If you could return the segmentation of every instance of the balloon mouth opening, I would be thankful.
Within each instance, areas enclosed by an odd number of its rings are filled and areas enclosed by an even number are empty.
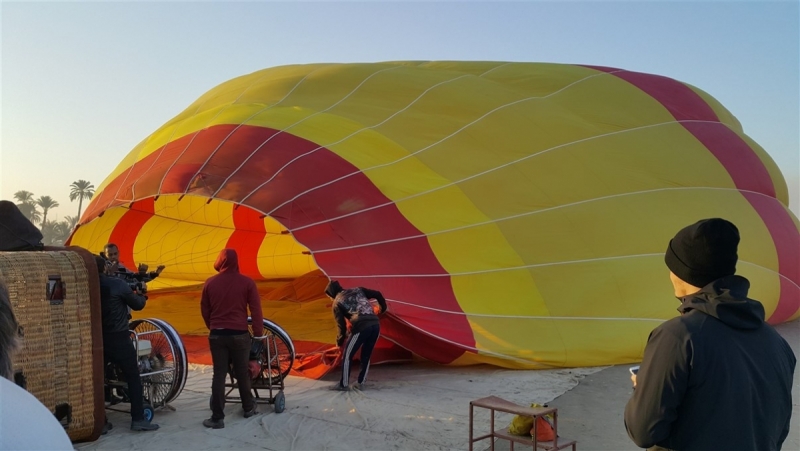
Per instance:
[[[213,266],[220,250],[227,248],[235,249],[238,255],[240,272],[258,281],[293,280],[319,269],[312,252],[298,241],[288,228],[272,217],[242,204],[200,196],[180,194],[163,194],[157,196],[111,207],[75,230],[67,244],[80,246],[97,255],[108,242],[119,246],[121,259],[127,268],[136,268],[142,262],[154,268],[161,264],[167,266],[161,276],[151,282],[151,289],[168,289],[201,284],[216,273]]]

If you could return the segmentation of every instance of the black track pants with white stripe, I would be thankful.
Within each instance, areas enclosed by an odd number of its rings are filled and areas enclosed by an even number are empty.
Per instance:
[[[339,383],[344,387],[349,386],[349,374],[353,361],[353,357],[361,347],[360,362],[361,367],[357,382],[362,384],[366,379],[369,367],[371,355],[375,345],[380,335],[380,325],[376,324],[350,336],[345,346],[344,355],[342,361],[342,377]]]

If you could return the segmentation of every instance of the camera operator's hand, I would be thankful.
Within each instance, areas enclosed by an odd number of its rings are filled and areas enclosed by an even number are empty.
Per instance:
[[[138,269],[139,273],[146,273],[149,267],[147,264],[143,263],[142,263],[138,265]]]
[[[160,275],[163,270],[165,269],[165,265],[159,265],[156,270],[155,273],[158,275]]]
[[[145,282],[141,281],[135,281],[135,282],[131,287],[132,291],[136,294],[145,297],[146,300],[147,298],[147,287]]]

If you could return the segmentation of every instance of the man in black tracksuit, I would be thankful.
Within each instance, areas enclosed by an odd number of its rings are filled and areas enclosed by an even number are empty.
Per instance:
[[[340,382],[330,388],[334,390],[349,391],[349,374],[355,353],[361,348],[360,362],[361,368],[355,388],[362,389],[367,375],[372,351],[380,335],[380,325],[378,317],[368,299],[376,299],[380,306],[380,314],[386,311],[387,307],[386,301],[381,292],[361,287],[343,289],[338,281],[331,281],[324,292],[333,300],[332,311],[338,327],[337,344],[340,348],[346,342],[342,358],[342,376]],[[350,335],[348,339],[346,320],[351,324]]]
[[[128,386],[128,390],[131,406],[131,429],[135,431],[150,431],[160,428],[157,424],[146,421],[144,417],[143,400],[143,389],[140,376],[137,356],[131,338],[128,307],[134,310],[142,310],[147,300],[144,296],[134,293],[127,283],[120,278],[112,277],[106,274],[107,266],[106,260],[101,257],[95,257],[100,278],[101,307],[104,361],[113,363],[119,366],[123,373]]]
[[[735,274],[739,230],[730,222],[720,219],[707,219],[682,229],[669,244],[665,258],[676,295],[682,303],[678,309],[681,315],[658,326],[650,335],[639,372],[633,378],[634,392],[625,409],[624,420],[630,438],[641,448],[680,450],[741,450],[764,451],[779,450],[788,434],[792,407],[791,393],[796,359],[787,342],[764,320],[765,312],[760,302],[747,298],[749,280]]]

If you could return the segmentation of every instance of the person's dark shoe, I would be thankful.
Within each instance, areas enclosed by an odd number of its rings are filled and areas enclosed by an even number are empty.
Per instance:
[[[340,383],[336,383],[336,384],[329,387],[328,389],[334,391],[349,391],[349,387],[342,386]]]
[[[224,428],[224,420],[222,419],[216,419],[210,418],[203,421],[203,426],[214,429],[220,429]]]
[[[132,420],[131,425],[131,431],[153,431],[159,429],[159,425],[154,423],[149,422],[145,420]]]
[[[248,411],[244,411],[244,418],[249,418],[258,414],[259,414],[259,412],[256,407],[252,407],[254,408]]]
[[[105,397],[105,402],[110,404],[111,406],[124,402],[124,398],[117,396],[112,393],[108,393]]]

